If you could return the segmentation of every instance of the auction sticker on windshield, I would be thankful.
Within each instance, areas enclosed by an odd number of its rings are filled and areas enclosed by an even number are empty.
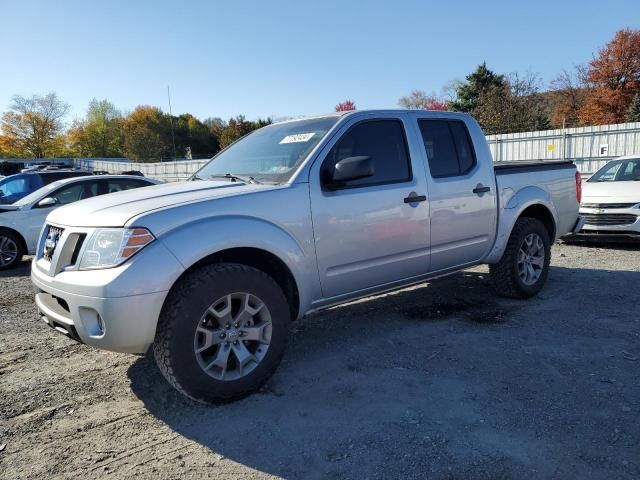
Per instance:
[[[282,139],[279,143],[282,144],[292,143],[307,142],[315,135],[315,131],[310,133],[304,133],[288,135]]]

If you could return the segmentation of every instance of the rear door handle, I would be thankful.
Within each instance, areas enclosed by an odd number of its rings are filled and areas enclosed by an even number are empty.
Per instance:
[[[473,193],[479,195],[483,193],[489,192],[491,190],[490,187],[486,186],[484,186],[481,184],[477,184],[477,186],[473,189]]]
[[[410,195],[403,199],[405,204],[422,202],[427,200],[427,197],[424,195],[418,195],[414,193],[416,192],[412,192]]]

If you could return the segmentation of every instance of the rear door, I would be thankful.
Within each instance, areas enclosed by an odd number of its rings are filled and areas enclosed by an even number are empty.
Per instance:
[[[312,217],[319,274],[324,298],[333,297],[425,274],[428,270],[428,208],[425,173],[419,153],[407,140],[405,121],[397,116],[390,115],[368,119],[357,117],[345,123],[332,143],[327,146],[310,171],[310,184]],[[342,189],[328,190],[322,185],[321,172],[332,168],[338,160],[355,156],[369,156],[374,163],[374,176],[349,182]],[[415,196],[422,200],[410,201]]]
[[[487,149],[479,149],[477,153],[469,129],[465,121],[451,117],[436,118],[432,117],[418,117],[417,121],[422,141],[428,174],[430,209],[431,253],[431,271],[439,271],[480,261],[492,246],[495,236],[497,210],[494,173],[490,154]],[[485,141],[481,131],[478,127],[473,133],[476,137],[476,143]]]

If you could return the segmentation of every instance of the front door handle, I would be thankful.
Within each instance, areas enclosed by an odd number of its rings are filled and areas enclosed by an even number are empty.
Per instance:
[[[413,191],[410,195],[403,199],[405,204],[422,202],[427,200],[427,197],[424,195],[418,195],[414,192]]]
[[[473,193],[479,195],[490,191],[491,190],[490,187],[486,186],[483,186],[483,185],[479,183],[473,190]]]

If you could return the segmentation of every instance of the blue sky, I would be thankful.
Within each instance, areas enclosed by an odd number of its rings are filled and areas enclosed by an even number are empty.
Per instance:
[[[622,27],[640,28],[639,0],[510,2],[388,0],[384,1],[327,0],[195,1],[68,1],[0,0],[0,42],[2,53],[0,72],[0,112],[8,108],[12,94],[28,95],[53,91],[73,106],[69,119],[83,115],[90,98],[107,99],[124,111],[143,103],[167,109],[166,86],[171,85],[173,113],[189,112],[201,118],[245,114],[248,118],[293,116],[326,112],[343,99],[352,98],[359,108],[394,108],[399,97],[415,89],[437,92],[451,79],[461,79],[483,60],[498,73],[533,71],[547,83],[563,69],[586,61]]]

